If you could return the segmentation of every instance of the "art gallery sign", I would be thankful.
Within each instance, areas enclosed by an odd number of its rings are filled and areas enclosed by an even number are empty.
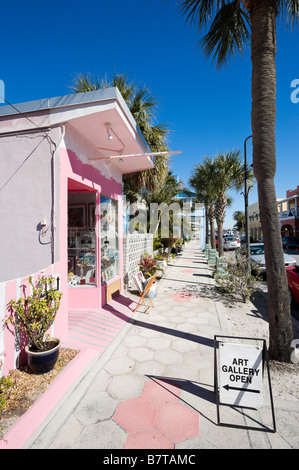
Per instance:
[[[272,429],[262,424],[262,430],[266,431],[275,432],[276,430],[273,400],[268,357],[266,343],[265,339],[257,338],[248,338],[216,335],[214,338],[214,390],[216,394],[217,413],[218,425],[229,426],[252,429],[259,429],[255,427],[244,426],[230,423],[222,423],[220,417],[220,406],[224,405],[232,407],[250,408],[256,410],[264,406],[265,395],[267,398],[272,410],[272,417],[273,427]],[[265,376],[268,383],[266,388],[265,385]]]
[[[261,346],[256,346],[225,343],[221,343],[219,350],[219,380],[220,402],[224,404],[229,404],[237,406],[252,407],[256,408],[263,406],[263,370],[262,355],[263,351]]]

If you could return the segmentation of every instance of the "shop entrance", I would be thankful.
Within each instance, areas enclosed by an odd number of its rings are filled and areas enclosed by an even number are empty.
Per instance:
[[[68,287],[72,288],[79,287],[96,287],[98,282],[97,275],[97,262],[96,235],[95,231],[96,223],[95,211],[96,205],[96,193],[89,191],[80,192],[75,190],[68,191],[68,283]]]

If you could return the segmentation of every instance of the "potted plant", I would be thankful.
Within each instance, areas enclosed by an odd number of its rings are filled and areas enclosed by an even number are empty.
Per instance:
[[[21,325],[28,337],[28,344],[25,348],[28,358],[28,364],[34,373],[42,373],[47,372],[53,369],[57,360],[59,353],[60,340],[47,334],[47,332],[54,322],[60,303],[62,293],[54,287],[56,281],[55,277],[42,275],[38,280],[35,285],[31,276],[29,278],[29,283],[32,289],[32,294],[9,302],[9,309],[10,315],[7,320],[7,323],[11,323],[16,328]]]
[[[170,255],[169,253],[163,252],[165,253],[160,253],[156,255],[155,254],[155,259],[157,262],[157,267],[159,270],[159,268],[163,270],[166,269],[167,265],[168,259]]]
[[[139,267],[141,272],[143,273],[145,280],[147,280],[155,274],[157,270],[157,261],[150,255],[146,253],[142,257],[139,263]],[[150,297],[154,297],[155,296],[157,287],[155,282],[154,282],[150,289],[149,293]]]
[[[182,250],[183,241],[182,239],[178,239],[175,243],[175,247],[177,251],[177,253],[180,253]]]

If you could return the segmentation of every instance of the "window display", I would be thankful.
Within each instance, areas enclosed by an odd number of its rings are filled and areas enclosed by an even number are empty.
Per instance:
[[[95,219],[95,197],[94,193],[81,194],[79,193],[69,193],[68,218],[68,283],[69,287],[82,286],[96,286],[96,248]]]
[[[84,285],[95,285],[95,228],[84,228],[72,227],[68,229],[68,282],[69,286]]]
[[[117,201],[101,195],[100,213],[101,233],[101,278],[102,284],[119,275],[119,268],[118,235],[118,220]]]

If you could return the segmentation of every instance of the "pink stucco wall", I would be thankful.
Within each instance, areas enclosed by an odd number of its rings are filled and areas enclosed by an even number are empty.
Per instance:
[[[28,273],[28,276],[2,283],[1,291],[6,298],[1,300],[6,306],[11,299],[22,296],[22,286],[28,286],[27,278],[31,275],[36,278],[43,272],[59,276],[60,280],[60,289],[63,293],[61,305],[51,332],[63,341],[68,335],[68,311],[73,309],[79,310],[99,309],[105,302],[105,286],[101,286],[100,257],[99,241],[100,233],[98,220],[97,232],[98,236],[97,243],[97,273],[98,285],[94,287],[83,287],[69,288],[67,283],[68,275],[67,267],[68,263],[67,245],[68,183],[70,179],[80,184],[84,184],[87,189],[96,193],[96,203],[99,204],[101,194],[119,201],[118,209],[119,219],[118,223],[119,237],[119,264],[121,283],[123,289],[123,268],[122,191],[122,183],[111,177],[109,178],[89,164],[85,164],[79,159],[74,150],[64,148],[60,149],[59,195],[59,229],[55,231],[56,243],[59,247],[59,254],[57,262],[36,273]],[[2,331],[2,338],[0,335],[0,353],[5,352],[1,357],[3,365],[0,375],[6,375],[10,370],[18,367],[26,361],[24,350],[26,343],[26,338],[22,337],[20,342],[16,341],[15,333],[12,328],[6,326]]]
[[[27,343],[26,335],[21,331],[17,338],[14,328],[11,324],[8,323],[3,325],[2,332],[3,337],[2,338],[3,356],[1,357],[3,364],[1,374],[6,375],[11,370],[19,367],[23,365],[28,361],[24,349]],[[2,283],[2,287],[1,292],[4,292],[5,299],[4,300],[6,307],[11,299],[16,299],[30,292],[30,287],[28,279],[31,275],[34,283],[42,273],[43,274],[56,276],[60,274],[56,271],[57,266],[52,265],[36,273],[30,273],[27,277],[12,280]],[[61,327],[61,308],[56,317],[59,320],[53,325],[51,334],[60,336],[64,333]],[[8,308],[6,308],[3,321],[5,323],[10,313]]]

